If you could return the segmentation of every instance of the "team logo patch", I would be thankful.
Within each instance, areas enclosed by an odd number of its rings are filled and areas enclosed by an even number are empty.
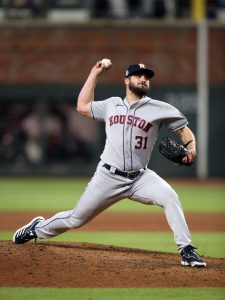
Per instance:
[[[141,68],[145,68],[145,65],[143,64],[139,64],[140,69]]]

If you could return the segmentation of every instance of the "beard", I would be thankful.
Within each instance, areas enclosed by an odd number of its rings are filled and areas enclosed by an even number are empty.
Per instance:
[[[138,97],[142,97],[141,98],[147,95],[150,89],[150,87],[146,86],[134,86],[134,84],[130,81],[128,86],[131,92],[138,96]]]

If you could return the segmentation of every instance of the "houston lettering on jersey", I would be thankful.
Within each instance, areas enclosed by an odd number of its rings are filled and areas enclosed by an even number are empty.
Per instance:
[[[133,115],[128,115],[126,118],[126,115],[117,115],[109,117],[110,126],[114,125],[115,124],[125,124],[132,125],[141,129],[146,132],[148,132],[148,131],[152,125],[151,123],[150,123],[145,120]]]

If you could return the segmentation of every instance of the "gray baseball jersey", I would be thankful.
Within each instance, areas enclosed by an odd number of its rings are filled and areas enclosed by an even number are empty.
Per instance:
[[[90,106],[93,118],[98,120],[105,121],[106,135],[107,135],[105,147],[95,173],[85,190],[76,207],[72,210],[58,213],[51,218],[40,222],[35,229],[36,233],[39,238],[47,238],[55,236],[68,230],[73,228],[77,228],[88,222],[104,210],[122,199],[127,198],[145,204],[152,204],[163,207],[168,223],[174,234],[174,238],[178,248],[179,249],[191,243],[191,236],[177,195],[170,185],[153,171],[147,168],[154,145],[158,136],[158,132],[163,124],[167,125],[170,130],[177,130],[188,124],[186,118],[174,107],[163,102],[146,97],[131,105],[125,100],[118,97],[113,97],[103,101],[92,102]],[[133,178],[126,177],[115,171],[139,171],[137,177]],[[106,168],[105,164],[110,165],[110,169]]]
[[[159,130],[163,124],[167,125],[170,130],[177,130],[188,124],[187,119],[174,107],[164,102],[151,99],[151,98],[146,97],[133,104],[130,106],[125,98],[125,101],[118,97],[113,97],[103,101],[92,102],[91,106],[91,110],[93,118],[98,120],[105,121],[106,135],[107,136],[106,141],[105,148],[100,158],[105,162],[121,170],[132,171],[140,170],[148,165],[154,145],[157,139]]]

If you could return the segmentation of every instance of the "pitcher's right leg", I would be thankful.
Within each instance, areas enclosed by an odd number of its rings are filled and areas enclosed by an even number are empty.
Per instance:
[[[49,219],[41,221],[36,227],[35,231],[38,238],[48,238],[56,236],[68,230],[73,228],[77,228],[85,224],[91,220],[100,213],[110,206],[118,201],[123,198],[123,192],[129,187],[125,187],[122,185],[118,188],[118,179],[110,174],[106,169],[99,165],[96,172],[79,201],[77,205],[74,210],[62,212],[58,213]]]

